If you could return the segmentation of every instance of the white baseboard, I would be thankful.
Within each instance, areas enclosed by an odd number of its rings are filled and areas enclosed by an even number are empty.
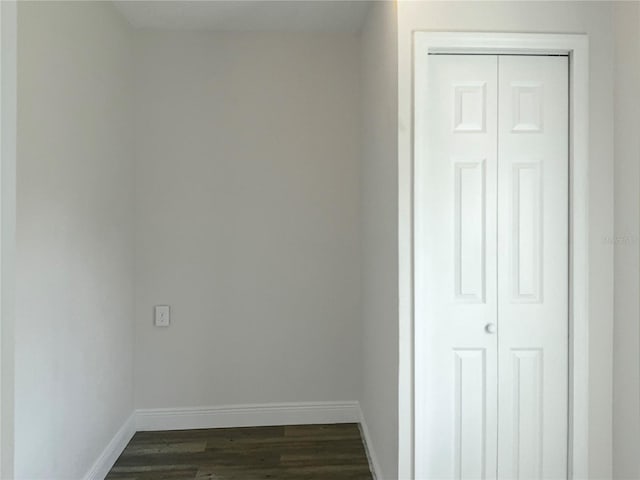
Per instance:
[[[110,470],[115,462],[127,445],[135,433],[136,429],[135,413],[128,418],[111,440],[85,476],[83,480],[103,480]]]
[[[187,408],[175,408],[141,409],[136,411],[136,427],[138,431],[171,430],[207,428],[218,428],[283,425],[336,423],[356,423],[360,421],[360,409],[357,401],[347,401],[345,402],[313,402],[262,404],[239,405]]]
[[[359,423],[365,449],[369,463],[370,469],[375,480],[383,480],[379,464],[373,446],[365,418],[360,406],[358,406],[359,414]]]

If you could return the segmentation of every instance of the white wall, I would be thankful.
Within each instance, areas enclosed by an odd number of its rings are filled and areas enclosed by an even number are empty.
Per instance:
[[[137,408],[203,406],[279,402],[356,400],[360,391],[361,361],[360,333],[359,110],[359,42],[356,34],[312,34],[192,33],[143,31],[136,34],[136,180],[136,404]],[[172,325],[165,329],[153,327],[152,312],[155,304],[171,304]]]
[[[610,479],[612,474],[612,347],[613,325],[613,245],[610,240],[613,234],[613,35],[612,3],[603,2],[425,2],[402,1],[398,5],[399,25],[399,118],[400,244],[402,253],[410,250],[410,201],[411,131],[412,31],[417,30],[432,30],[587,33],[590,41],[590,211],[590,346],[590,479]],[[400,258],[400,286],[401,389],[400,412],[410,412],[411,406],[408,385],[411,374],[410,321],[410,257],[403,253]],[[411,434],[409,415],[403,415],[399,424],[401,438]],[[401,448],[400,457],[402,478],[410,461],[408,448]]]
[[[362,143],[363,147],[360,167],[362,215],[362,323],[363,361],[361,405],[370,436],[368,445],[379,464],[381,480],[394,478],[397,473],[398,423],[398,329],[397,318],[398,314],[397,203],[398,198],[397,163],[397,19],[395,2],[377,1],[370,7],[362,33]]]
[[[131,60],[128,27],[109,2],[18,3],[18,111],[16,369],[15,454],[15,479],[82,478],[133,409],[132,366],[133,326],[133,170]]]
[[[638,89],[640,82],[640,2],[617,2],[614,9],[615,31],[615,235],[615,319],[614,338],[613,453],[614,479],[640,479],[640,458],[637,451],[640,441],[640,231],[640,120],[640,96]]]

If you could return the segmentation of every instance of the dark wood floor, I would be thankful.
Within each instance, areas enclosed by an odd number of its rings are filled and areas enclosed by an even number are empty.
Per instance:
[[[188,480],[256,480],[260,479],[305,480],[372,480],[359,429],[357,424],[337,424],[333,425],[311,425],[145,432],[137,432],[106,478],[108,480]]]

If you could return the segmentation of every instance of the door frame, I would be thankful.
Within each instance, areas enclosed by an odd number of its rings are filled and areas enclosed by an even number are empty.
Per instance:
[[[417,372],[423,371],[424,360],[417,342],[424,336],[425,298],[419,293],[424,291],[424,279],[420,277],[425,259],[416,245],[421,245],[426,227],[419,213],[427,208],[423,201],[423,160],[429,149],[425,137],[417,134],[426,120],[426,99],[428,95],[428,53],[548,55],[561,54],[569,56],[569,94],[570,98],[569,145],[569,362],[568,479],[588,479],[589,437],[588,419],[589,369],[589,194],[588,190],[589,176],[588,166],[589,156],[589,69],[588,62],[589,48],[587,34],[480,33],[416,31],[413,40],[413,123],[412,186],[413,190],[412,213],[412,336],[410,345],[400,345],[401,350],[406,347],[413,351],[412,380],[412,413],[413,437],[411,443],[413,477],[415,473],[416,444],[420,443],[419,432],[415,427],[417,398],[427,398],[423,383],[417,381]]]

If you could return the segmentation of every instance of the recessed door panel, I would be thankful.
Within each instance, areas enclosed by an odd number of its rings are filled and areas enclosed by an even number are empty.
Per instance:
[[[486,251],[485,247],[486,231],[485,227],[486,195],[485,186],[486,182],[485,159],[475,161],[464,161],[454,162],[455,173],[454,177],[455,253],[455,298],[458,302],[481,303],[485,302],[486,260]]]
[[[544,382],[542,374],[543,370],[543,353],[541,349],[512,349],[513,369],[513,433],[513,478],[521,479],[542,479],[543,413]]]
[[[511,244],[513,245],[511,262],[512,272],[513,302],[541,302],[543,260],[542,241],[542,220],[543,214],[541,174],[542,162],[513,162],[511,182],[512,186],[512,233]]]
[[[486,389],[486,351],[482,349],[455,350],[455,402],[454,417],[455,421],[454,430],[454,478],[474,479],[486,478],[485,454],[486,450],[486,422],[487,412],[486,399],[483,393]]]

